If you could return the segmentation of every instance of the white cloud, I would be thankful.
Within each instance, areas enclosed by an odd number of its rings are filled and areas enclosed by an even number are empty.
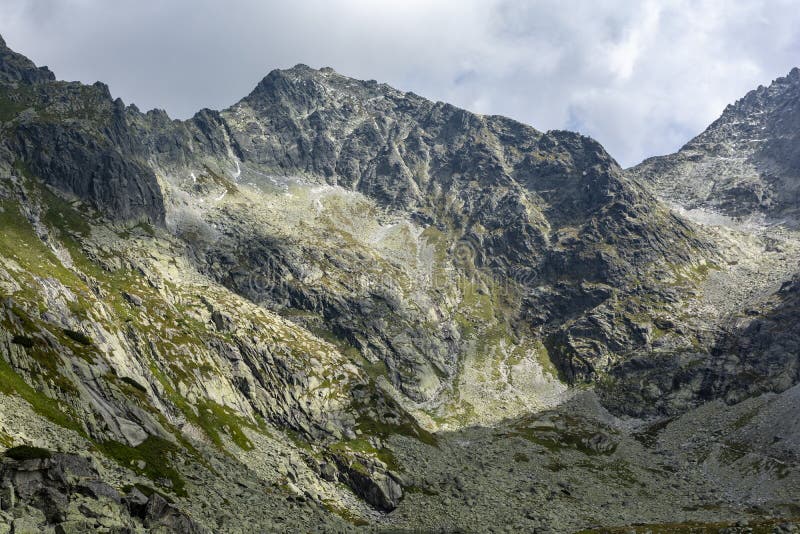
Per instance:
[[[434,2],[427,0],[310,0],[290,3],[249,0],[214,1],[104,0],[4,0],[0,6],[0,31],[10,45],[41,64],[49,64],[59,77],[90,82],[100,79],[110,84],[113,93],[144,108],[163,107],[176,116],[185,118],[201,107],[226,107],[246,94],[269,70],[302,62],[316,67],[331,66],[343,74],[380,81],[480,112],[505,114],[541,129],[572,128],[596,137],[622,164],[634,164],[646,156],[673,151],[717,117],[725,105],[759,84],[766,84],[800,62],[800,13],[794,0],[645,0],[538,0],[450,0]]]

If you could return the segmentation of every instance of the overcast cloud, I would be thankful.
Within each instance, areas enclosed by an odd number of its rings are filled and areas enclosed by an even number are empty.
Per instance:
[[[673,1],[601,0],[442,0],[320,0],[271,2],[255,0],[1,0],[0,31],[10,47],[51,68],[60,79],[108,82],[113,94],[144,109],[165,108],[173,117],[186,118],[202,107],[222,109],[247,94],[269,70],[305,63],[314,67],[331,66],[340,73],[363,79],[376,79],[435,100],[444,100],[479,113],[503,114],[543,130],[565,128],[594,136],[626,167],[650,156],[674,151],[717,117],[728,103],[800,65],[800,11],[796,0],[677,0]]]

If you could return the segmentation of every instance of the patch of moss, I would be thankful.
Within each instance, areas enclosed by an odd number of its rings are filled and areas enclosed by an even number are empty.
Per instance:
[[[736,419],[732,426],[732,428],[737,430],[741,429],[750,423],[759,413],[759,409],[755,408],[748,411]]]
[[[370,522],[357,515],[348,509],[340,506],[329,500],[325,500],[322,504],[328,511],[337,515],[349,523],[355,526],[368,526]]]
[[[733,444],[728,443],[724,444],[721,444],[721,448],[718,457],[720,462],[724,465],[729,466],[745,457],[749,452],[746,447],[739,444]]]
[[[80,332],[69,329],[63,329],[63,333],[68,337],[73,340],[83,345],[88,346],[93,344],[92,338]]]
[[[438,447],[438,441],[435,435],[427,431],[421,427],[410,417],[406,417],[402,420],[387,422],[379,421],[363,416],[358,419],[358,428],[367,434],[386,437],[397,434],[414,438],[430,446]]]
[[[43,448],[25,445],[13,447],[4,452],[4,456],[16,460],[21,461],[35,459],[47,459],[51,457],[51,451]]]
[[[171,487],[171,491],[178,496],[186,496],[185,483],[178,471],[172,465],[173,458],[180,451],[176,445],[162,438],[150,435],[144,442],[134,447],[115,441],[98,442],[94,444],[100,452],[113,459],[123,466],[131,469],[141,475],[145,476],[157,483],[161,480],[169,480]]]
[[[551,452],[557,452],[567,449],[573,449],[589,456],[612,454],[616,449],[615,443],[605,450],[597,450],[589,445],[597,434],[596,430],[583,428],[579,420],[569,417],[564,418],[565,427],[561,428],[549,427],[537,427],[534,420],[533,425],[523,422],[515,426],[515,431],[510,434],[520,437],[544,447]]]
[[[161,384],[170,400],[185,416],[191,422],[202,429],[219,450],[224,451],[224,444],[219,432],[225,432],[237,446],[244,450],[253,450],[253,445],[241,428],[248,427],[259,432],[257,425],[234,413],[231,409],[208,400],[198,402],[194,407],[189,405],[185,400],[176,390],[161,370],[153,363],[150,367],[151,371]]]
[[[42,219],[47,224],[54,229],[59,231],[63,236],[65,232],[87,236],[91,235],[91,228],[85,218],[85,214],[79,211],[69,202],[51,191],[45,185],[39,185],[37,189],[42,198],[43,203],[46,207]],[[32,181],[34,184],[38,182]]]
[[[200,181],[207,179],[219,186],[224,188],[227,194],[234,194],[238,193],[238,189],[231,181],[215,172],[208,166],[204,165],[205,173],[199,176]]]
[[[218,404],[212,401],[208,400],[198,404],[198,421],[200,425],[218,446],[222,447],[222,442],[219,436],[219,431],[225,432],[238,447],[244,450],[252,450],[254,446],[242,429],[244,425],[255,429],[255,425],[245,420],[241,417],[237,415],[229,408]]]
[[[55,278],[68,286],[86,288],[85,284],[72,272],[66,268],[47,246],[39,239],[29,221],[22,214],[17,203],[9,200],[0,202],[0,226],[3,230],[0,234],[0,254],[17,262],[26,271],[26,277],[23,281],[27,291],[22,291],[33,299],[37,294],[29,288],[37,287],[32,275],[42,278]]]
[[[649,426],[643,431],[632,434],[634,438],[648,448],[653,448],[657,443],[659,433],[663,430],[676,418],[670,417],[654,423]]]
[[[373,456],[379,459],[392,471],[402,471],[402,467],[399,463],[391,450],[385,447],[378,449],[373,446],[370,442],[365,439],[355,439],[335,443],[329,446],[329,450],[335,453],[339,452],[347,454],[354,452]]]
[[[31,348],[35,345],[35,341],[33,338],[23,335],[15,335],[12,339],[12,343],[18,345],[22,346],[26,348]]]
[[[34,411],[58,425],[75,431],[83,435],[84,433],[82,427],[72,413],[70,409],[32,388],[4,359],[0,357],[0,392],[9,395],[17,394],[30,404]]]
[[[32,106],[31,94],[30,90],[26,88],[21,87],[14,90],[4,89],[0,94],[0,122],[7,122],[12,120],[23,111]]]
[[[67,304],[68,309],[72,312],[72,314],[81,319],[86,319],[88,316],[88,306],[83,302],[79,299],[73,301],[68,301]]]

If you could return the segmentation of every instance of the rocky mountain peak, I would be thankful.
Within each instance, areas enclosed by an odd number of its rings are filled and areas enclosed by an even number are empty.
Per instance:
[[[27,58],[3,46],[0,50],[0,121],[5,122],[0,141],[5,151],[0,150],[0,167],[6,172],[25,172],[33,175],[63,192],[88,201],[111,218],[121,220],[144,219],[162,225],[164,214],[163,198],[154,173],[144,162],[146,158],[141,139],[133,133],[121,99],[113,100],[107,85],[99,82],[89,86],[74,82],[55,81],[55,75],[45,67],[38,67]]]
[[[46,67],[38,67],[30,60],[24,56],[13,51],[7,47],[5,42],[0,35],[0,83],[38,83],[51,81],[55,81],[55,75]]]
[[[388,98],[399,100],[403,99],[405,94],[385,84],[379,84],[374,81],[362,81],[342,75],[329,67],[314,69],[302,63],[288,69],[276,69],[267,74],[243,101],[255,106],[278,102],[295,106],[298,113],[310,113],[317,109],[329,106],[340,108],[347,104],[353,107],[369,106],[370,101]]]
[[[798,113],[797,105],[800,101],[800,69],[795,68],[787,75],[776,79],[768,86],[761,86],[749,92],[743,97],[732,104],[727,106],[720,118],[715,121],[701,134],[686,146],[690,146],[702,142],[708,138],[718,138],[720,134],[740,138],[748,142],[757,142],[760,129],[768,129],[772,130],[782,127],[780,123],[786,120],[786,113]]]
[[[800,212],[800,98],[800,70],[795,68],[786,76],[778,78],[767,87],[761,86],[726,108],[720,117],[702,133],[690,141],[676,154],[649,159],[629,171],[629,175],[640,177],[652,184],[660,197],[690,209],[701,208],[736,217],[756,216],[797,225]]]

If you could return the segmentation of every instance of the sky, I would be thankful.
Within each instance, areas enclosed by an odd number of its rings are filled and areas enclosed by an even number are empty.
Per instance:
[[[59,79],[107,82],[113,95],[144,110],[160,107],[176,118],[187,118],[203,107],[222,109],[244,97],[270,70],[302,63],[318,68],[330,66],[340,73],[360,79],[374,79],[434,100],[445,101],[478,113],[505,115],[543,130],[568,128],[596,138],[626,168],[650,156],[673,152],[719,116],[725,106],[761,84],[766,85],[800,64],[800,9],[796,0],[303,0],[286,1],[252,0],[4,0],[0,1],[0,32],[9,46],[54,71]]]

